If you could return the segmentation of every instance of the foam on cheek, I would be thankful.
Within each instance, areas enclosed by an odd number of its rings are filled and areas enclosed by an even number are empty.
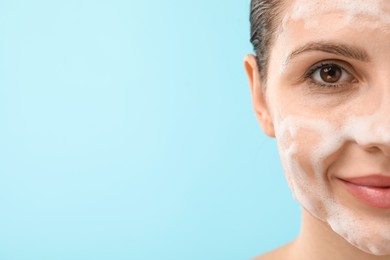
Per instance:
[[[287,180],[294,196],[306,210],[318,218],[328,223],[333,230],[353,245],[365,252],[378,255],[390,254],[390,219],[379,216],[375,217],[357,213],[351,208],[345,207],[336,201],[329,189],[329,185],[326,181],[327,165],[324,165],[324,160],[341,149],[346,142],[355,142],[361,146],[371,146],[382,147],[384,153],[383,147],[390,147],[390,120],[387,115],[385,107],[381,106],[374,115],[361,117],[352,116],[343,122],[336,123],[321,119],[315,119],[298,116],[289,116],[281,120],[275,120],[276,135],[283,165],[285,169]],[[310,148],[311,158],[311,170],[315,177],[315,183],[307,176],[311,174],[305,171],[299,160],[300,156],[299,152],[302,145]],[[317,137],[314,143],[309,145],[298,138],[299,133],[303,131],[315,133]]]
[[[339,24],[340,28],[349,25],[359,29],[363,26],[366,27],[366,26],[379,28],[383,28],[383,24],[390,25],[390,15],[383,10],[383,1],[379,0],[375,1],[359,0],[338,0],[330,1],[315,0],[311,1],[296,1],[292,11],[286,16],[293,20],[304,20],[306,28],[318,28],[319,25],[317,17],[322,14],[333,13],[340,11],[342,12],[343,23]],[[361,22],[355,17],[361,17],[363,16],[370,18],[374,18],[375,22],[367,23],[367,21]]]
[[[370,253],[377,255],[385,255],[390,254],[390,219],[388,218],[360,215],[347,208],[344,208],[340,205],[336,203],[327,206],[334,213],[329,215],[327,221],[335,232],[343,237],[352,244],[364,251]],[[390,146],[390,121],[386,112],[380,112],[371,116],[359,117],[354,116],[345,121],[340,133],[344,140],[351,140],[363,147],[377,147],[388,156],[388,150]],[[386,111],[382,106],[378,111]]]
[[[287,180],[294,196],[309,212],[316,211],[320,208],[326,210],[322,206],[326,201],[330,201],[331,199],[324,190],[313,189],[311,181],[300,162],[301,154],[299,154],[299,150],[302,146],[301,142],[307,142],[307,140],[302,140],[302,136],[298,137],[301,131],[309,133],[315,134],[317,139],[315,143],[311,143],[312,148],[310,152],[314,175],[310,178],[314,178],[316,182],[323,183],[323,178],[321,160],[328,153],[337,150],[338,143],[326,143],[328,133],[334,132],[335,128],[326,121],[318,119],[309,119],[301,117],[289,117],[276,124],[276,135],[283,165],[285,169]],[[319,188],[323,188],[325,186],[320,184]],[[316,201],[312,201],[313,198],[317,198]],[[322,212],[324,215],[328,212]]]

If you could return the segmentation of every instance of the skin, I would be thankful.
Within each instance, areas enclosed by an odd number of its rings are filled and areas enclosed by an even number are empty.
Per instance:
[[[323,4],[319,1],[309,0],[286,1],[284,17],[271,49],[266,81],[261,79],[254,55],[247,55],[244,62],[250,85],[255,113],[266,135],[277,138],[282,161],[287,179],[293,194],[302,207],[302,219],[301,232],[296,240],[276,250],[255,259],[390,259],[390,210],[374,208],[366,205],[350,194],[339,179],[364,176],[368,174],[379,173],[390,176],[390,123],[389,115],[390,105],[390,21],[385,17],[390,17],[390,2],[376,0],[369,2],[370,6],[364,6],[364,1],[350,1],[330,0]],[[327,64],[336,64],[340,70],[341,76],[337,82],[331,84],[319,76],[321,62]],[[313,42],[335,46],[348,46],[348,54],[329,48],[301,48]]]

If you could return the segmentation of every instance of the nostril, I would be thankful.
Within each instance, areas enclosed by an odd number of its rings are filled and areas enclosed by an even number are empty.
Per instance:
[[[370,153],[376,153],[381,152],[381,149],[379,147],[375,146],[369,146],[371,147],[366,147],[365,150]]]
[[[363,146],[365,150],[366,151],[370,153],[382,153],[386,156],[389,156],[390,158],[390,146],[382,144],[371,144],[369,145],[365,145]]]

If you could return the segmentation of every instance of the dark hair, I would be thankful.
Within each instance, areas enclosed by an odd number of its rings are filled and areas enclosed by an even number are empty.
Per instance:
[[[266,83],[269,55],[269,51],[276,34],[278,26],[281,21],[280,16],[282,7],[282,0],[251,0],[250,13],[251,39],[250,39],[257,57],[257,61],[260,72],[261,80]]]

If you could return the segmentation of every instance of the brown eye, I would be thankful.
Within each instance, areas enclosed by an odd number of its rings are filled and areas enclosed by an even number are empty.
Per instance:
[[[327,86],[331,87],[340,86],[340,84],[344,86],[347,84],[351,84],[356,81],[355,77],[346,70],[341,66],[335,63],[325,63],[315,66],[307,75],[306,78],[311,78],[314,83],[322,87],[327,87]]]
[[[319,73],[322,80],[327,83],[334,83],[340,80],[342,74],[342,70],[338,66],[334,65],[327,65],[327,66],[320,69]]]

